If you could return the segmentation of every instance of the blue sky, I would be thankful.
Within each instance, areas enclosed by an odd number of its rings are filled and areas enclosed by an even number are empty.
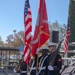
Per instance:
[[[14,34],[13,31],[15,29],[16,29],[18,33],[18,31],[24,30],[24,18],[23,20],[24,14],[24,6],[25,0],[0,0],[0,36],[1,36],[3,41],[5,42],[6,40],[8,35],[13,34]],[[60,24],[67,24],[68,13],[69,1],[70,0],[46,0],[46,4],[48,16],[48,21],[52,22],[50,23],[55,22],[56,19],[59,23]],[[34,32],[36,22],[37,14],[38,14],[38,10],[39,0],[30,0],[30,4],[32,15],[32,28],[33,30],[32,31]]]

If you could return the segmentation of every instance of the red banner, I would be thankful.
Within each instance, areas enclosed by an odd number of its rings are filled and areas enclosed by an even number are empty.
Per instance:
[[[35,55],[41,46],[45,44],[50,37],[49,29],[48,22],[47,13],[45,0],[40,0],[39,8],[38,13],[37,21],[35,30],[34,35],[32,47],[32,56],[36,56]]]

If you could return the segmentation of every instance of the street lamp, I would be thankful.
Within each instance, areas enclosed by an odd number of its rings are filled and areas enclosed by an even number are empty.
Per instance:
[[[16,30],[13,30],[14,34],[16,33]]]
[[[16,30],[13,30],[14,34],[14,44],[15,44],[15,38]],[[15,46],[15,45],[14,45],[14,46]]]

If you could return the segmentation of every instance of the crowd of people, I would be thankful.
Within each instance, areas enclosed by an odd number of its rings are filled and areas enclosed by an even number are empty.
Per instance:
[[[33,58],[32,56],[31,58],[28,65],[25,63],[23,59],[23,55],[22,58],[17,66],[15,67],[14,72],[19,72],[20,74],[21,75],[28,75],[26,74],[33,75],[61,75],[60,71],[62,67],[62,59],[59,53],[60,52],[55,53],[56,51],[57,46],[55,43],[51,43],[47,46],[42,46],[42,47],[40,51],[41,55],[40,57],[39,55],[37,60],[37,55]],[[28,66],[28,69],[27,67]]]

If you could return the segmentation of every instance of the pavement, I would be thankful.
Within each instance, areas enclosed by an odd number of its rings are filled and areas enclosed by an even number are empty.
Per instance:
[[[20,75],[17,73],[15,73],[11,70],[10,70],[3,68],[0,67],[0,75]]]
[[[62,71],[61,75],[75,75],[75,66],[69,66],[67,67]],[[9,69],[0,67],[0,75],[21,75],[17,73],[14,73],[12,69]],[[63,66],[63,68],[64,68],[64,67]]]

